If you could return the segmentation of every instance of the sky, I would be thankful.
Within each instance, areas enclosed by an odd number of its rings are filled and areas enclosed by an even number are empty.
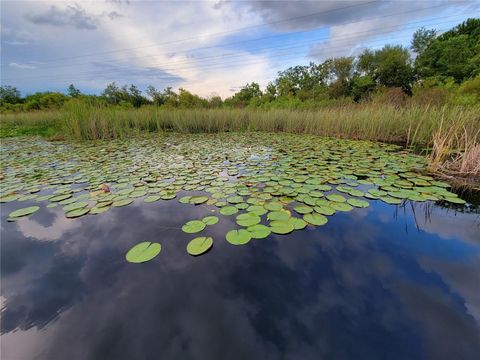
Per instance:
[[[228,97],[247,83],[258,82],[263,89],[279,72],[291,66],[320,62],[332,57],[359,55],[366,47],[376,49],[388,44],[398,44],[409,46],[413,32],[422,26],[443,32],[469,18],[480,16],[480,0],[408,0],[282,1],[138,1],[133,0],[61,1],[9,1],[1,0],[1,84],[15,86],[24,94],[47,90],[65,92],[69,84],[73,84],[83,92],[100,94],[107,84],[114,81],[120,85],[133,83],[143,90],[150,84],[161,90],[169,86],[174,89],[183,88],[205,97],[217,96]]]

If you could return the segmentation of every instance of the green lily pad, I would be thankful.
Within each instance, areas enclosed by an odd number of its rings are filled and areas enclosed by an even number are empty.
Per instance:
[[[208,196],[192,196],[189,201],[190,204],[198,205],[204,203],[208,201]]]
[[[292,224],[294,228],[294,230],[300,230],[304,229],[307,225],[307,222],[302,219],[294,217],[292,217],[288,219],[288,222]]]
[[[215,216],[207,216],[202,219],[202,223],[203,222],[207,225],[213,225],[219,222],[219,218]]]
[[[7,195],[0,197],[0,203],[6,203],[11,202],[16,200],[21,196],[18,194],[10,194],[8,195]]]
[[[314,211],[318,213],[323,215],[327,215],[331,216],[331,215],[335,214],[336,211],[332,207],[325,205],[321,206],[318,206],[314,207]]]
[[[326,224],[328,221],[328,219],[323,215],[316,213],[312,213],[308,214],[305,214],[303,217],[304,220],[310,224],[319,226],[322,225]]]
[[[267,218],[267,219],[272,221],[276,220],[281,221],[286,221],[291,217],[290,212],[289,212],[285,210],[281,210],[279,211],[273,211],[268,213]]]
[[[294,209],[297,213],[301,214],[305,214],[310,213],[313,211],[313,208],[307,205],[298,205],[294,207]]]
[[[248,208],[249,207],[248,203],[242,203],[244,202],[236,204],[235,203],[235,207],[240,210],[244,210]]]
[[[219,212],[223,215],[228,216],[232,215],[238,212],[239,210],[239,209],[233,206],[224,206],[226,207],[222,207]]]
[[[369,206],[369,204],[367,201],[359,199],[354,199],[352,198],[347,200],[348,204],[349,204],[355,207],[361,208],[365,208]]]
[[[273,201],[272,202],[268,202],[263,205],[265,209],[269,210],[270,211],[277,211],[282,209],[283,207],[282,203],[281,202],[277,202]]]
[[[252,205],[247,208],[247,211],[255,214],[259,216],[265,215],[264,214],[268,211],[263,206],[257,205]]]
[[[159,254],[161,250],[161,246],[159,243],[147,242],[141,242],[130,249],[126,254],[126,260],[131,263],[141,263],[146,262],[153,259]]]
[[[247,227],[260,223],[261,219],[259,216],[252,213],[246,212],[248,213],[241,214],[236,217],[236,221],[238,225]]]
[[[293,231],[294,230],[294,226],[291,222],[287,221],[280,221],[276,220],[269,223],[272,232],[276,234],[287,234]]]
[[[445,197],[445,201],[456,204],[465,204],[466,202],[466,201],[457,197]]]
[[[30,215],[34,213],[40,209],[38,206],[31,206],[29,207],[18,209],[10,213],[8,217],[10,218],[8,219],[15,219],[21,217]]]
[[[150,203],[158,201],[162,198],[161,197],[160,195],[151,195],[144,198],[144,200],[145,203]]]
[[[59,202],[61,201],[69,198],[72,197],[72,194],[62,194],[50,198],[49,201],[55,202]]]
[[[327,199],[334,202],[338,202],[343,203],[341,202],[346,202],[346,198],[341,195],[337,194],[330,194],[326,196]]]
[[[182,231],[186,233],[197,233],[205,229],[206,225],[203,221],[197,220],[193,220],[189,221],[182,226]]]
[[[179,199],[179,201],[180,203],[187,204],[189,203],[192,196],[185,196]]]
[[[80,201],[81,202],[75,202],[68,205],[64,207],[63,208],[64,211],[67,212],[78,209],[84,208],[88,206],[88,204],[89,203]]]
[[[381,200],[386,203],[389,204],[401,204],[403,200],[389,196],[381,196],[380,199]]]
[[[165,193],[160,195],[162,200],[170,200],[175,198],[176,197],[176,193],[172,192],[170,193]]]
[[[128,199],[117,200],[119,201],[114,201],[111,206],[116,207],[120,207],[128,205],[132,203],[133,201],[133,199],[132,199],[126,198]]]
[[[109,208],[109,206],[100,207],[96,206],[94,207],[92,207],[89,212],[90,215],[95,215],[100,214],[106,212]]]
[[[269,227],[261,224],[257,224],[247,228],[247,232],[248,230],[251,234],[251,237],[255,239],[262,239],[268,237],[269,234],[270,236],[271,230]]]
[[[241,203],[243,202],[243,198],[240,196],[231,196],[226,199],[228,203],[235,204]]]
[[[205,253],[211,249],[213,245],[213,238],[211,237],[197,237],[193,239],[187,244],[187,248],[186,248],[188,253],[193,256],[197,256],[201,255]]]
[[[64,215],[68,218],[76,218],[87,214],[91,210],[88,208],[80,208],[68,212]]]
[[[251,240],[252,236],[252,235],[249,231],[242,229],[238,230],[231,230],[227,232],[226,236],[226,240],[230,243],[234,245],[243,245],[247,243]]]
[[[353,210],[353,208],[350,204],[346,203],[332,202],[330,206],[332,208],[337,211],[347,212]]]

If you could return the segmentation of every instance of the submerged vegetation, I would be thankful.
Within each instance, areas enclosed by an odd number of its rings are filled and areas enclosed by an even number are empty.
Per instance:
[[[366,141],[345,140],[307,135],[254,133],[209,134],[193,135],[175,133],[128,139],[96,142],[60,142],[50,143],[42,139],[4,140],[2,150],[6,156],[1,169],[3,175],[0,202],[14,202],[19,207],[10,214],[8,220],[13,221],[32,214],[42,207],[62,209],[67,219],[90,215],[99,216],[117,207],[138,205],[140,201],[151,204],[160,201],[177,201],[185,206],[200,206],[211,212],[209,216],[190,220],[177,230],[189,234],[197,234],[229,217],[235,217],[224,237],[232,245],[243,245],[254,239],[263,239],[271,233],[282,235],[301,230],[308,226],[323,226],[338,212],[345,212],[368,207],[371,200],[393,205],[408,201],[421,202],[430,201],[450,203],[463,208],[466,202],[448,190],[449,183],[437,181],[425,174],[425,158],[401,150],[399,146]],[[161,250],[160,244],[146,241],[136,245],[125,255],[129,262],[143,262],[154,258]],[[211,249],[215,240],[210,237],[201,236],[192,239],[185,250],[193,256],[201,255]],[[39,204],[34,206],[22,207],[23,202]]]

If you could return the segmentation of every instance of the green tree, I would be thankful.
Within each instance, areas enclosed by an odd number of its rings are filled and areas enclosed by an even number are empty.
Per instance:
[[[104,97],[108,103],[113,104],[119,104],[123,97],[122,93],[122,89],[115,83],[117,82],[111,82],[113,83],[109,83],[102,93],[102,97]]]
[[[7,85],[3,86],[0,86],[0,105],[7,104],[17,104],[22,102],[20,91],[15,87]]]
[[[431,44],[437,36],[437,31],[434,29],[429,29],[429,30],[423,27],[414,32],[411,44],[411,48],[417,55],[421,55]]]
[[[244,107],[248,105],[252,100],[256,99],[260,99],[262,96],[262,92],[258,83],[253,82],[250,84],[248,83],[230,98],[225,100],[225,104],[240,107]]]
[[[190,92],[182,88],[179,89],[178,100],[178,106],[182,108],[204,108],[208,107],[208,100],[204,99],[197,95],[193,94]]]
[[[434,39],[419,56],[415,59],[415,66],[416,72],[420,78],[435,76],[453,77],[458,84],[466,79],[476,76],[480,73],[480,19],[468,19],[468,20]]]
[[[165,100],[162,93],[156,89],[156,88],[151,85],[149,85],[146,90],[146,94],[150,97],[154,105],[160,106],[164,104]]]
[[[73,98],[77,97],[81,95],[81,91],[76,88],[73,84],[70,84],[67,90],[68,95]]]
[[[328,91],[329,95],[333,98],[345,97],[350,95],[351,85],[351,81],[354,74],[354,66],[353,57],[338,57],[340,58],[329,59],[323,63],[324,71],[328,76],[330,83]]]
[[[414,73],[408,49],[401,46],[386,45],[382,49],[374,51],[366,51],[360,55],[357,64],[360,72],[369,76],[374,79],[377,84],[388,87],[400,87],[406,93],[411,95]]]
[[[351,93],[354,101],[357,102],[364,100],[368,100],[375,89],[376,88],[376,84],[373,78],[369,75],[365,75],[363,76],[359,75],[355,75],[352,80]]]
[[[138,108],[139,107],[143,105],[148,103],[148,99],[146,99],[143,95],[142,97],[142,93],[135,85],[131,84],[128,90],[128,100],[133,106]]]

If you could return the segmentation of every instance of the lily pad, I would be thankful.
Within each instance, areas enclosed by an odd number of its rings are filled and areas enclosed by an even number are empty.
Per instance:
[[[307,205],[298,205],[294,207],[294,209],[297,213],[301,214],[305,214],[313,212],[313,208]]]
[[[186,233],[197,233],[205,229],[206,225],[203,221],[197,220],[193,220],[189,221],[182,226],[182,231]]]
[[[272,232],[276,234],[287,234],[293,231],[294,230],[294,226],[291,222],[287,221],[280,221],[276,220],[269,223]]]
[[[445,201],[456,204],[465,204],[466,202],[466,201],[457,197],[447,197],[446,196]]]
[[[336,210],[329,206],[325,205],[321,206],[318,206],[314,207],[314,211],[320,214],[325,215],[331,215],[335,214]]]
[[[267,218],[268,220],[272,220],[287,221],[290,217],[291,216],[290,212],[289,212],[285,210],[282,210],[278,211],[273,211],[268,213]]]
[[[213,238],[211,237],[197,237],[193,239],[187,244],[187,248],[186,248],[188,253],[193,256],[197,256],[201,255],[205,253],[211,249],[213,245]]]
[[[246,212],[248,213],[241,214],[236,217],[236,221],[238,225],[247,227],[260,223],[261,219],[259,216],[252,213]]]
[[[294,226],[294,230],[300,230],[304,229],[307,225],[307,222],[302,219],[294,217],[292,217],[288,219],[289,224],[290,223]]]
[[[222,207],[219,212],[223,215],[228,216],[232,215],[238,212],[239,210],[239,209],[233,206],[224,206],[226,207]]]
[[[31,206],[29,207],[18,209],[10,213],[8,217],[10,218],[8,219],[15,219],[21,217],[30,215],[34,213],[40,209],[38,206]]]
[[[251,237],[255,239],[262,239],[268,237],[269,234],[270,236],[271,230],[269,227],[261,224],[257,224],[247,228],[247,232],[248,230],[251,234]]]
[[[64,211],[67,212],[78,209],[84,208],[88,206],[88,203],[86,202],[82,202],[82,201],[80,202],[75,202],[68,205],[64,207],[63,208]]]
[[[80,208],[68,212],[64,215],[68,218],[76,218],[87,214],[91,210],[88,208]]]
[[[202,219],[202,222],[206,224],[207,225],[213,225],[219,222],[219,218],[215,216],[207,216]]]
[[[227,232],[226,236],[226,240],[230,243],[234,245],[243,245],[247,243],[251,240],[252,236],[252,234],[247,230],[241,229],[239,230],[231,230]]]
[[[261,216],[267,213],[267,208],[266,210],[263,206],[257,205],[252,205],[247,208],[247,211],[255,214],[259,216]]]
[[[146,262],[153,259],[159,254],[161,250],[161,246],[159,243],[147,242],[142,242],[132,247],[127,253],[125,257],[128,262],[135,263],[141,263]]]
[[[277,202],[273,201],[272,202],[268,202],[263,205],[265,209],[269,210],[270,211],[277,211],[282,209],[283,207],[282,203],[281,202]]]
[[[364,200],[351,198],[347,200],[348,204],[349,204],[355,207],[361,208],[365,208],[369,206],[369,204],[368,202]]]
[[[303,217],[304,220],[310,224],[318,226],[326,224],[328,221],[328,219],[323,215],[316,213],[311,213],[309,214],[305,214]]]
[[[112,204],[113,207],[120,207],[128,205],[132,203],[133,201],[133,199],[132,199],[126,198],[128,199],[117,200],[119,201],[114,201]]]
[[[326,196],[327,199],[334,202],[346,202],[346,198],[341,195],[337,194],[330,194]]]
[[[95,215],[100,214],[105,212],[110,208],[107,206],[102,207],[94,206],[96,207],[92,207],[89,212],[90,215]]]
[[[193,196],[189,199],[189,203],[196,205],[198,205],[207,202],[209,198],[207,197],[209,196]]]
[[[160,195],[151,195],[146,197],[145,196],[144,202],[146,203],[150,203],[158,201],[162,198],[161,197]]]

